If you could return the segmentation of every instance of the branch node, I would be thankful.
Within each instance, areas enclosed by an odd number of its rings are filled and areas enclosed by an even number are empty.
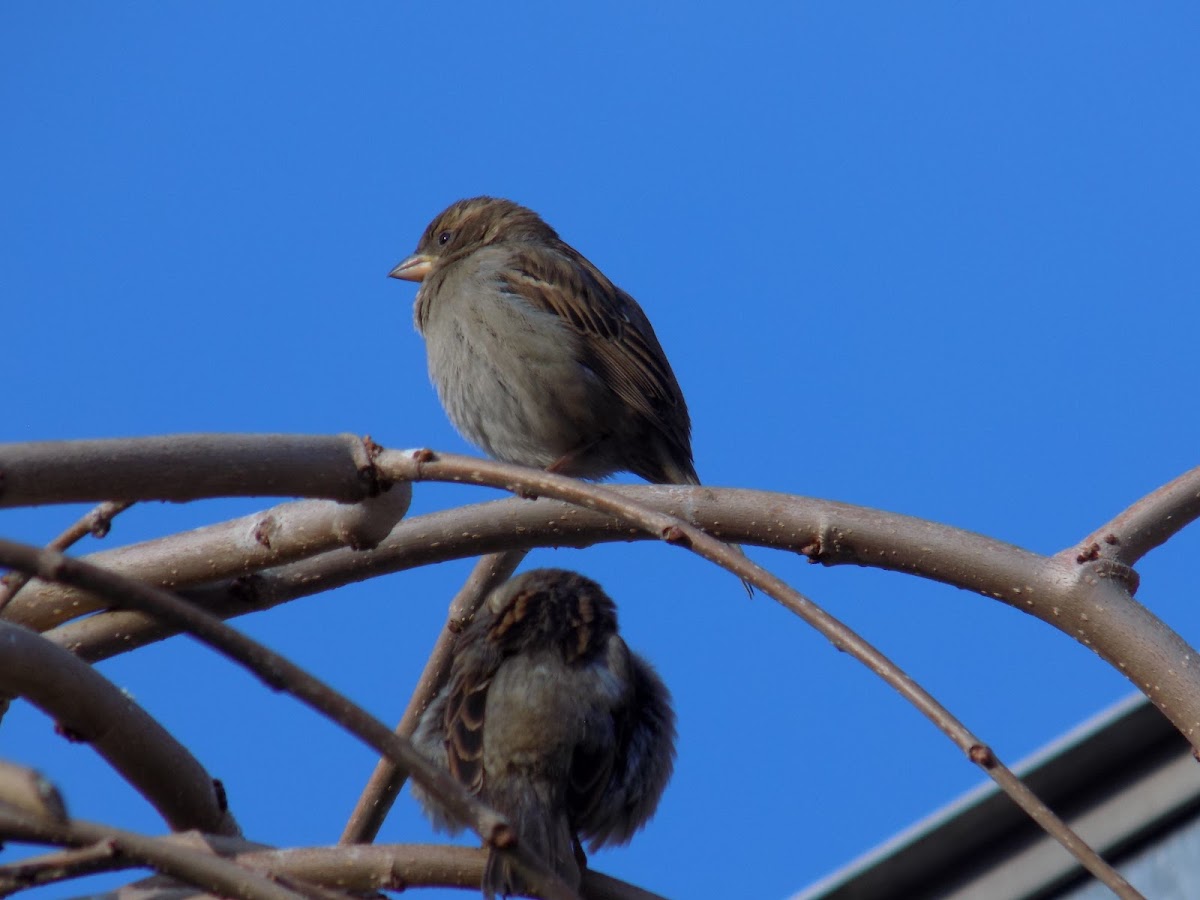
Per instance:
[[[367,497],[373,497],[390,487],[392,482],[383,476],[374,462],[385,449],[373,440],[370,435],[364,435],[358,446],[363,450],[362,458],[354,460],[358,467],[358,477],[364,488]]]
[[[1100,558],[1092,569],[1098,577],[1117,581],[1121,583],[1131,596],[1135,595],[1140,585],[1140,577],[1134,569],[1122,562],[1109,558]]]
[[[260,601],[260,586],[262,582],[261,576],[256,573],[249,573],[234,578],[230,581],[228,590],[231,597],[248,605],[257,605]]]
[[[66,581],[65,574],[70,571],[69,559],[62,553],[47,547],[37,557],[36,575],[46,581]]]
[[[62,737],[70,743],[90,743],[89,739],[82,733],[61,722],[56,722],[54,727],[55,733]]]
[[[679,545],[690,546],[691,542],[685,531],[676,524],[670,524],[660,532],[661,539],[670,544]]]
[[[1116,545],[1120,544],[1120,540],[1118,536],[1110,532],[1111,533],[1106,534],[1104,538],[1105,543],[1112,545]]]
[[[380,445],[368,434],[363,436],[362,441],[369,458],[374,461],[382,452],[385,448]]]
[[[1076,557],[1076,562],[1081,565],[1099,559],[1101,549],[1099,544],[1094,541],[1082,547]]]
[[[997,761],[990,747],[982,744],[973,744],[968,751],[968,756],[971,761],[977,765],[989,770],[993,768],[997,765]]]
[[[272,548],[272,536],[278,533],[279,528],[279,524],[275,517],[269,514],[261,519],[256,525],[253,532],[253,538],[255,542],[269,550]]]

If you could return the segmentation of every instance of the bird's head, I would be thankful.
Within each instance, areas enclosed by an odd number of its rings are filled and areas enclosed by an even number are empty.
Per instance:
[[[390,271],[389,277],[420,282],[439,268],[476,250],[503,241],[534,241],[555,242],[559,240],[557,233],[533,211],[506,199],[483,196],[457,201],[441,213],[427,226],[414,252]]]

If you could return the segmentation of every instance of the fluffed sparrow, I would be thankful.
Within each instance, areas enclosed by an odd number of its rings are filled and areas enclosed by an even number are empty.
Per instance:
[[[626,842],[653,815],[673,768],[675,728],[669,693],[648,662],[630,651],[618,633],[615,605],[597,583],[577,573],[543,568],[523,574],[496,588],[457,639],[449,681],[422,715],[412,741],[419,751],[452,773],[468,789],[509,819],[520,842],[577,890],[586,861],[579,840],[588,840],[589,849]],[[482,886],[486,897],[525,890],[509,863],[493,850],[488,860]],[[412,790],[435,825],[455,832],[460,827],[416,784]]]

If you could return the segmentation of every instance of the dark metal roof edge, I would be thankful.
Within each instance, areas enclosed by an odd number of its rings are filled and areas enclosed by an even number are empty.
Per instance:
[[[984,812],[981,808],[997,804],[1006,805],[1010,802],[993,782],[986,781],[832,873],[794,895],[790,900],[820,900],[869,871],[917,852],[917,848],[965,817]],[[1135,693],[1098,713],[1013,766],[1014,771],[1024,779],[1037,777],[1038,772],[1049,767],[1061,768],[1061,763],[1081,748],[1120,732],[1128,720],[1144,716],[1149,723],[1161,723],[1161,727],[1146,735],[1146,744],[1154,743],[1175,732],[1170,723],[1152,707],[1143,694]],[[1149,708],[1155,715],[1146,716]]]

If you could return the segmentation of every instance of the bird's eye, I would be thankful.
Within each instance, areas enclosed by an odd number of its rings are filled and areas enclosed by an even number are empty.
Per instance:
[[[447,230],[440,233],[437,239],[439,246],[443,246],[448,243],[452,236],[452,231]]]

